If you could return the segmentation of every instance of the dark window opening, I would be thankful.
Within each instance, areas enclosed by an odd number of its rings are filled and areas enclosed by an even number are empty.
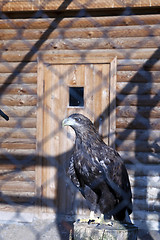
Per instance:
[[[84,87],[69,87],[69,106],[76,106],[83,107],[84,105]]]

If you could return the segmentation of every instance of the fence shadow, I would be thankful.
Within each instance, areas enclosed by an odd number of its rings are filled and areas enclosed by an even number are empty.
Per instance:
[[[125,130],[117,134],[117,138],[115,144],[118,149],[124,143],[128,136],[134,132],[135,136],[135,146],[134,150],[135,154],[135,159],[127,159],[125,163],[132,163],[134,171],[134,182],[135,186],[139,184],[137,176],[139,176],[141,169],[138,167],[144,168],[146,163],[150,162],[150,155],[160,154],[160,149],[158,142],[160,137],[154,138],[154,143],[150,141],[150,134],[152,127],[152,122],[150,121],[151,113],[154,107],[158,105],[159,101],[160,91],[159,89],[154,97],[151,91],[153,83],[153,79],[151,71],[154,66],[160,59],[160,47],[153,54],[136,73],[116,97],[118,105],[119,104],[124,101],[127,95],[126,92],[131,93],[134,87],[138,88],[135,95],[137,96],[136,112],[132,121],[127,126]],[[62,229],[67,229],[67,236],[69,236],[69,232],[72,227],[72,223],[75,219],[76,214],[76,210],[72,208],[72,221],[66,221],[61,218],[61,213],[55,206],[59,199],[55,199],[36,196],[33,197],[24,195],[19,196],[6,194],[2,191],[0,195],[1,204],[7,204],[16,208],[19,206],[23,206],[27,208],[35,204],[40,207],[55,208],[57,229],[59,229],[59,233],[61,240],[65,239]],[[28,63],[30,59],[34,56],[53,31],[57,29],[59,24],[64,19],[64,14],[60,12],[57,18],[54,19],[47,30],[43,33],[41,37],[26,55],[21,62],[13,71],[6,80],[4,84],[0,88],[0,93],[3,94],[7,88],[14,80]],[[8,159],[5,164],[11,164],[15,166],[11,170],[0,173],[0,176],[4,178],[4,181],[10,181],[15,173],[19,173],[24,169],[28,167],[33,167],[33,168],[39,164],[37,160],[39,156],[33,154],[29,154],[27,156],[14,156],[5,150],[4,155]],[[70,151],[54,158],[47,157],[47,160],[43,161],[43,167],[50,167],[57,167],[57,176],[56,176],[58,185],[57,189],[57,196],[60,195],[58,191],[60,191],[62,185],[69,184],[72,189],[71,183],[67,182],[65,172],[71,151]],[[146,177],[143,178],[143,185],[146,186],[143,190],[143,203],[151,212],[154,211],[154,204],[148,203],[148,197],[147,186],[149,185],[149,169],[148,167]],[[145,147],[149,150],[147,154],[143,154],[139,158],[139,145],[142,139]],[[141,105],[142,107],[142,99],[141,97],[144,93],[148,108],[146,106],[146,112],[142,112]],[[146,221],[143,222],[143,227],[148,234],[148,239],[153,240],[153,237],[150,235],[146,217]],[[63,8],[68,6],[72,1],[65,0],[59,8],[59,12]],[[83,9],[83,11],[78,12],[77,17],[85,16],[88,17],[89,13]],[[100,115],[95,121],[95,125],[102,124],[101,117]],[[41,10],[35,13],[34,19],[44,14]],[[76,198],[76,190],[73,190],[72,194],[73,194],[72,198],[76,200],[76,205],[79,205]],[[112,106],[106,106],[105,110],[102,114],[104,117],[111,107]],[[6,19],[6,15],[1,12],[2,19]],[[123,15],[132,13],[127,10],[126,10]],[[144,239],[142,232],[139,236],[140,239]],[[136,79],[143,79],[143,81],[139,83]],[[61,192],[61,197],[66,198],[62,191]],[[136,159],[140,159],[137,166]],[[156,195],[158,200],[160,192]],[[103,35],[107,38],[107,33]],[[141,130],[144,134],[139,134]],[[3,163],[0,162],[0,168]],[[3,135],[3,140],[6,135]],[[136,209],[137,211],[142,209]],[[136,205],[135,201],[134,205]],[[158,176],[158,169],[157,174]],[[134,210],[133,215],[134,217]]]

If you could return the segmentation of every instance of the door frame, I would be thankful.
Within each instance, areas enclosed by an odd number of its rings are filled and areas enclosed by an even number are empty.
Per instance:
[[[82,51],[68,50],[70,51],[54,51],[50,54],[45,53],[44,55],[37,58],[38,65],[37,74],[37,133],[37,162],[35,172],[35,193],[38,199],[36,205],[36,212],[39,216],[43,214],[49,213],[47,208],[42,207],[42,185],[43,165],[42,167],[43,159],[43,122],[44,110],[43,106],[44,80],[44,64],[51,64],[55,65],[62,64],[76,64],[99,63],[105,63],[110,64],[109,89],[110,96],[109,97],[109,113],[110,111],[109,120],[110,124],[109,125],[109,145],[115,148],[115,142],[116,120],[116,89],[117,67],[117,57],[108,55],[107,51],[105,49],[103,52],[98,50],[93,50],[88,52]],[[52,214],[53,217],[54,210]]]

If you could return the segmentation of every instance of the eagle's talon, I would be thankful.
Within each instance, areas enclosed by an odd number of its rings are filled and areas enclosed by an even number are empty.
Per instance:
[[[107,225],[112,227],[113,226],[113,222],[108,223]]]
[[[89,219],[88,224],[93,223],[96,221],[92,219]]]

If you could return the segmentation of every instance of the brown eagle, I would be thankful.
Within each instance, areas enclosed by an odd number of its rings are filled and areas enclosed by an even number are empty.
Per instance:
[[[129,216],[132,212],[132,197],[129,179],[124,163],[117,151],[110,147],[105,144],[101,137],[98,133],[93,124],[88,118],[81,114],[76,113],[63,120],[63,126],[69,126],[73,128],[75,132],[76,136],[74,149],[70,159],[70,161],[68,173],[71,179],[74,184],[79,190],[88,202],[91,211],[90,220],[92,220],[94,213],[98,208],[103,215],[105,219],[110,219],[112,215],[115,220],[121,221],[130,222]]]

